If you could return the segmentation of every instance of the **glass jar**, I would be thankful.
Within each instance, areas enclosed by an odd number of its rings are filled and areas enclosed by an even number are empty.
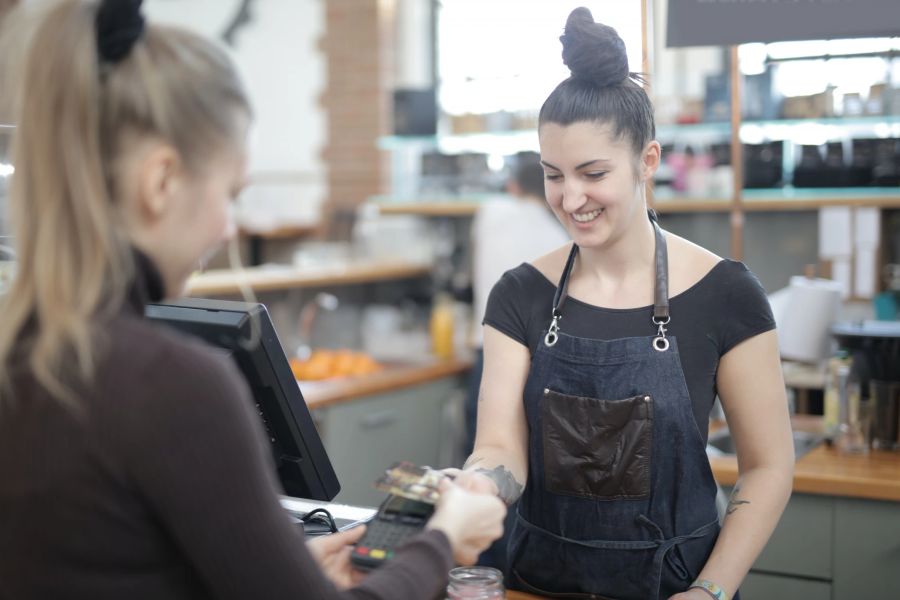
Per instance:
[[[833,441],[836,437],[840,422],[841,390],[841,381],[837,372],[844,367],[849,368],[852,363],[848,353],[844,351],[840,351],[827,362],[827,374],[824,392],[824,399],[823,424],[826,437]]]
[[[502,599],[506,598],[503,582],[503,574],[495,568],[473,566],[471,567],[459,567],[452,569],[449,573],[449,583],[447,589],[447,600],[489,600]]]
[[[838,379],[840,383],[840,420],[835,441],[835,446],[839,452],[851,454],[863,454],[869,451],[869,403],[862,400],[859,381],[855,373],[850,365],[841,365],[838,369]]]

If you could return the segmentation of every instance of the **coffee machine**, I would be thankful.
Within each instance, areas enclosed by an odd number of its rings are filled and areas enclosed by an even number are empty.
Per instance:
[[[848,351],[853,359],[853,371],[860,384],[861,397],[870,406],[872,446],[876,448],[900,451],[900,321],[865,321],[861,323],[841,323],[834,326],[832,332],[841,347]]]

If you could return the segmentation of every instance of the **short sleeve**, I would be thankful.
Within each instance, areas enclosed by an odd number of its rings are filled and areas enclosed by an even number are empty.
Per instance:
[[[776,325],[772,310],[765,291],[758,279],[743,263],[734,261],[724,284],[725,294],[725,303],[721,321],[721,330],[719,340],[720,357],[740,343],[761,333],[775,329]]]
[[[527,307],[524,300],[528,297],[515,273],[521,268],[505,272],[493,287],[488,298],[483,324],[491,326],[516,341],[527,347]]]

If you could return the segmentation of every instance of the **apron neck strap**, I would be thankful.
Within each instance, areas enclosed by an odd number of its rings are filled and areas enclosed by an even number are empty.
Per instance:
[[[651,221],[655,234],[655,279],[654,302],[654,322],[658,324],[661,322],[668,322],[669,316],[668,281],[668,260],[667,245],[665,237],[655,217],[655,213],[651,213]]]
[[[658,224],[657,214],[652,209],[648,209],[648,216],[654,229],[655,239],[655,278],[653,319],[656,324],[668,322],[669,316],[668,287],[668,260],[667,245],[664,234]],[[553,317],[558,320],[562,315],[562,309],[567,297],[567,290],[570,277],[579,249],[577,245],[573,244],[555,292],[553,307]]]
[[[562,315],[561,311],[567,297],[567,292],[568,284],[575,260],[579,251],[577,244],[573,243],[556,290],[553,303],[553,317],[558,320]]]

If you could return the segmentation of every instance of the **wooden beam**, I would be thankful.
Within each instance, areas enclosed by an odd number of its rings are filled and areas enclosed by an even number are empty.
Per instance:
[[[743,260],[743,235],[744,215],[742,203],[743,169],[743,151],[740,136],[740,131],[742,118],[741,109],[741,77],[739,65],[738,46],[732,46],[730,50],[731,114],[731,162],[733,174],[733,185],[730,223],[731,227],[731,258],[735,260]]]

